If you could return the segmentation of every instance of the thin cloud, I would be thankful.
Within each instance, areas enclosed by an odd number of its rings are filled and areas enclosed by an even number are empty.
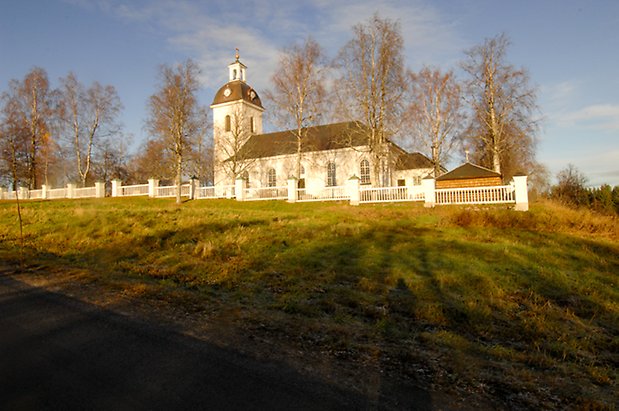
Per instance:
[[[321,9],[321,15],[327,17],[318,30],[322,32],[318,40],[328,44],[329,39],[340,38],[338,49],[342,46],[351,38],[353,25],[367,21],[375,12],[384,18],[388,18],[399,22],[402,30],[405,50],[405,56],[410,66],[417,69],[423,65],[453,65],[466,47],[465,43],[457,33],[457,23],[440,13],[436,8],[419,1],[357,1],[333,2],[320,0],[314,2],[317,8]]]
[[[118,0],[98,0],[91,2],[84,0],[66,0],[85,7],[95,4],[100,10],[126,22],[141,24],[162,33],[171,49],[178,49],[191,55],[197,59],[207,74],[203,77],[206,86],[213,87],[225,80],[225,66],[234,54],[234,48],[240,47],[244,63],[251,65],[250,78],[255,88],[268,87],[268,80],[277,64],[279,49],[312,34],[323,46],[329,55],[333,56],[350,38],[352,25],[365,21],[377,11],[381,16],[400,21],[409,64],[415,67],[425,64],[440,64],[459,56],[464,47],[453,23],[448,21],[434,8],[421,2],[387,1],[351,1],[337,2],[316,0],[299,4],[292,2],[259,0],[248,5],[240,13],[236,4],[225,1],[211,1],[204,3],[185,1],[157,0],[146,2],[125,3]]]
[[[579,126],[600,131],[604,131],[608,132],[619,131],[619,105],[607,104],[600,104],[596,105],[592,105],[561,115],[558,119],[559,123],[564,127],[575,126]]]

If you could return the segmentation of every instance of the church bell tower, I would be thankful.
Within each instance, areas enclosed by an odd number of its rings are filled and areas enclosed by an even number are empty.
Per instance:
[[[215,185],[226,185],[233,184],[236,177],[227,160],[236,155],[248,139],[254,134],[262,134],[262,115],[264,109],[257,93],[246,81],[247,68],[240,60],[238,49],[236,48],[235,61],[228,65],[229,81],[218,90],[210,107],[213,112],[215,176]]]

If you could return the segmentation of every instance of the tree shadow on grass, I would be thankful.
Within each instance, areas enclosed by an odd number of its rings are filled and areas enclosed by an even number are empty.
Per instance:
[[[334,227],[326,233],[300,233],[312,238],[291,238],[288,231],[280,231],[275,220],[257,218],[222,223],[214,221],[189,228],[166,230],[133,238],[127,243],[111,243],[82,253],[70,253],[58,258],[60,264],[77,264],[104,273],[112,269],[140,266],[150,253],[177,253],[176,262],[157,261],[164,265],[186,260],[183,267],[160,271],[161,267],[146,267],[133,273],[144,278],[169,279],[178,287],[196,290],[198,297],[223,298],[242,309],[242,326],[253,332],[266,326],[294,345],[330,354],[341,361],[369,361],[375,371],[366,375],[365,386],[374,403],[388,405],[433,406],[432,394],[415,387],[433,384],[450,385],[463,378],[463,389],[489,367],[524,369],[532,365],[528,352],[536,350],[554,360],[578,362],[578,358],[566,358],[554,344],[556,337],[552,328],[542,329],[543,322],[533,326],[527,315],[547,302],[568,309],[612,334],[617,332],[607,308],[549,272],[563,272],[567,267],[589,267],[598,272],[610,272],[618,266],[617,250],[591,241],[553,234],[539,236],[538,247],[513,246],[509,253],[492,243],[438,238],[436,230],[408,226],[394,231],[380,225]],[[221,249],[196,256],[193,250],[198,242],[225,236],[229,239],[244,235],[243,242],[217,244]],[[496,376],[484,381],[496,395],[512,395],[535,384],[535,378],[525,386],[493,386]],[[209,270],[217,270],[225,267],[235,274],[228,283],[208,281]],[[528,359],[507,361],[490,350],[497,346],[516,351]],[[538,262],[537,252],[542,248],[551,254],[554,245],[560,245],[551,257]],[[402,378],[390,378],[391,373],[404,372],[413,383],[402,385]],[[246,229],[259,228],[269,233],[255,237]],[[218,287],[215,294],[203,293],[211,287]],[[513,304],[508,309],[502,300],[510,300]],[[583,248],[586,253],[570,252]]]

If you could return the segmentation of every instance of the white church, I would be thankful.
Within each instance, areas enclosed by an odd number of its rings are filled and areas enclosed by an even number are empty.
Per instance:
[[[285,187],[289,178],[298,178],[298,187],[310,192],[343,185],[351,177],[356,176],[362,185],[399,186],[419,186],[423,178],[433,171],[432,160],[419,153],[409,153],[392,142],[387,142],[384,150],[386,154],[377,175],[372,175],[371,158],[366,128],[358,122],[345,122],[309,127],[300,146],[297,141],[296,130],[283,131],[263,134],[263,116],[264,108],[258,94],[247,82],[247,68],[240,60],[237,52],[236,60],[229,65],[229,81],[218,90],[210,107],[213,111],[215,168],[214,181],[216,189],[222,190],[228,186],[234,185],[237,178],[243,178],[247,187]]]

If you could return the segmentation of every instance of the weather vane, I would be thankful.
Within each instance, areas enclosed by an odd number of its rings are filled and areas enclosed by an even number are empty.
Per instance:
[[[235,48],[236,52],[235,56],[237,61],[238,61],[240,56],[239,53],[239,48],[237,48],[239,47]]]

